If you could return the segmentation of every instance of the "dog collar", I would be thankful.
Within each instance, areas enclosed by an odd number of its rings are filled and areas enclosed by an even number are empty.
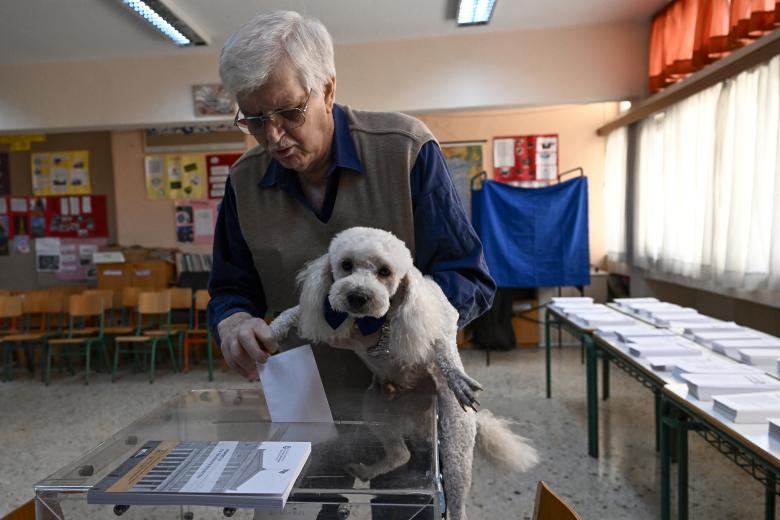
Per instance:
[[[385,321],[385,316],[378,318],[367,316],[366,317],[356,318],[355,323],[363,336],[367,336],[380,330]],[[324,299],[323,311],[324,309],[324,317],[329,326],[335,330],[349,317],[348,313],[334,310],[331,305],[327,296]]]

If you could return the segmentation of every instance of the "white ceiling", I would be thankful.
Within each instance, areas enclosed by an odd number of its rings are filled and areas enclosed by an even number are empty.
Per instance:
[[[457,28],[454,20],[455,0],[164,0],[202,31],[211,42],[209,48],[179,49],[143,23],[117,0],[0,0],[0,64],[33,63],[146,56],[218,50],[231,32],[258,12],[269,9],[291,9],[319,18],[328,28],[337,44],[459,35],[490,31],[529,30],[552,27],[606,23],[622,21],[645,21],[668,0],[497,0],[492,22],[488,26]]]

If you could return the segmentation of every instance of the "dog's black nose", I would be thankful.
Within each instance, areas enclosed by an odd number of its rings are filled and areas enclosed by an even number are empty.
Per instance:
[[[365,305],[369,298],[364,294],[356,292],[352,292],[347,295],[347,300],[351,308],[356,309],[360,309]]]

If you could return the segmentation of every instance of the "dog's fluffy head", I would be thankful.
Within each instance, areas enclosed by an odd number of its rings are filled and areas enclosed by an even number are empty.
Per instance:
[[[329,261],[333,280],[328,296],[331,305],[334,310],[347,313],[355,317],[371,316],[380,317],[386,314],[390,306],[390,299],[396,292],[403,278],[413,265],[411,253],[403,242],[391,233],[383,230],[363,227],[354,227],[337,234],[331,242],[328,252]]]

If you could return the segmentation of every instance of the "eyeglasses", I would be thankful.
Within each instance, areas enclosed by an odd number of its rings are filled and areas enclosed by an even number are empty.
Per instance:
[[[312,92],[311,88],[304,102],[299,107],[288,108],[277,110],[270,112],[265,115],[251,116],[246,116],[239,110],[235,116],[234,123],[244,134],[265,137],[265,126],[266,122],[270,122],[276,126],[288,131],[301,126],[305,121],[305,114],[308,108],[308,102]]]

